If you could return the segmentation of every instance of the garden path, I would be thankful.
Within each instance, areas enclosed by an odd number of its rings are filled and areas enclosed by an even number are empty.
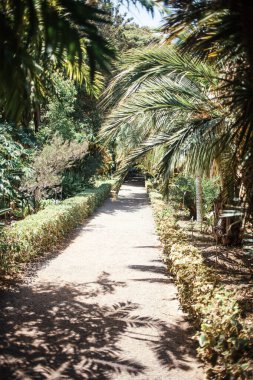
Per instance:
[[[1,295],[0,310],[0,378],[4,380],[11,379],[53,379],[146,380],[199,380],[204,378],[203,370],[196,357],[191,338],[191,331],[179,306],[176,289],[159,255],[159,242],[155,232],[152,214],[144,187],[135,181],[123,185],[117,200],[108,199],[87,222],[76,231],[67,247],[40,265],[33,276],[24,283]]]

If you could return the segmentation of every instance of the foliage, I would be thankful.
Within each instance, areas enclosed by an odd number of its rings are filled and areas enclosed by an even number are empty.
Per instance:
[[[50,205],[36,214],[28,216],[23,220],[15,223],[8,227],[4,228],[1,238],[1,243],[2,249],[0,258],[1,262],[1,271],[4,273],[9,273],[18,269],[20,263],[28,262],[34,257],[52,250],[61,240],[67,233],[79,224],[92,213],[97,206],[108,196],[111,186],[110,182],[107,181],[92,189],[88,189],[75,196],[55,205]]]
[[[167,20],[172,38],[178,36],[178,42],[168,46],[157,46],[147,49],[139,49],[124,56],[119,67],[120,71],[112,80],[105,93],[103,104],[110,109],[101,134],[106,140],[120,142],[117,148],[121,150],[119,174],[123,177],[130,167],[146,158],[148,153],[159,151],[161,155],[160,160],[156,162],[156,172],[163,177],[166,190],[168,180],[175,169],[185,169],[193,173],[210,173],[214,160],[219,161],[229,158],[229,167],[222,182],[227,185],[230,179],[229,185],[233,193],[228,201],[234,198],[238,171],[241,172],[240,181],[245,190],[248,208],[248,216],[253,218],[253,194],[252,157],[253,153],[252,138],[252,90],[249,69],[248,52],[243,43],[238,38],[245,37],[245,42],[249,37],[249,30],[242,30],[241,25],[236,27],[236,33],[232,34],[232,20],[246,16],[243,4],[240,9],[231,8],[230,2],[217,1],[213,10],[213,1],[186,1],[172,2],[174,7]],[[205,60],[200,58],[216,50],[221,60]],[[231,55],[230,42],[237,50]],[[227,194],[232,193],[225,188]],[[226,40],[227,27],[229,32]],[[220,21],[227,21],[224,25]],[[248,11],[252,14],[253,8]],[[205,46],[205,51],[200,50]]]
[[[122,160],[120,172],[123,176],[134,163],[138,162],[150,152],[160,150],[160,160],[156,164],[156,171],[164,178],[165,184],[175,169],[185,167],[192,172],[210,170],[213,160],[220,153],[222,136],[228,130],[225,109],[221,110],[218,97],[216,96],[217,78],[216,66],[201,61],[190,55],[183,55],[173,46],[157,46],[152,48],[137,50],[124,56],[120,67],[121,71],[112,81],[106,91],[103,103],[106,107],[114,107],[110,111],[102,130],[101,134],[106,140],[114,141],[121,136],[128,135],[128,145],[132,148],[127,150]]]
[[[20,206],[23,201],[23,195],[19,188],[23,177],[29,170],[27,166],[29,161],[29,156],[34,145],[32,140],[28,133],[21,129],[16,132],[15,128],[11,125],[3,122],[0,126],[0,207],[8,207],[12,206],[13,209]]]
[[[72,81],[68,79],[64,79],[61,75],[57,74],[52,74],[52,81],[54,85],[54,95],[50,96],[49,102],[47,106],[47,110],[43,116],[43,122],[40,128],[40,135],[43,135],[40,138],[44,136],[44,139],[50,140],[55,133],[58,133],[64,139],[73,139],[77,130],[77,126],[73,117],[75,104],[77,93],[76,87]]]
[[[202,59],[207,57],[211,60],[215,60],[219,64],[220,77],[221,97],[223,104],[230,108],[230,111],[234,113],[235,117],[231,126],[238,134],[238,149],[243,143],[244,149],[244,154],[251,144],[249,140],[252,132],[252,111],[250,105],[252,102],[252,96],[251,79],[253,68],[253,50],[251,45],[252,29],[251,21],[253,13],[253,8],[251,2],[242,0],[238,2],[236,7],[232,1],[213,0],[209,1],[203,0],[198,1],[190,0],[186,2],[184,0],[168,1],[173,4],[173,12],[166,18],[164,27],[168,32],[168,40],[176,38],[181,51],[190,51],[197,55]],[[245,141],[240,140],[245,136]]]
[[[93,107],[95,107],[96,101],[96,97],[88,93],[84,86],[77,86],[72,80],[64,78],[60,73],[53,73],[51,77],[53,88],[53,92],[48,99],[48,103],[41,117],[42,122],[39,129],[39,132],[36,137],[39,144],[41,145],[50,140],[55,133],[57,133],[63,137],[63,139],[77,139],[79,140],[85,137],[90,138],[93,132],[94,126],[88,115],[88,112],[86,103],[92,103]],[[83,100],[78,102],[78,94],[82,94]],[[100,91],[98,87],[96,96]],[[81,108],[82,114],[79,113]],[[77,112],[77,107],[79,108]]]
[[[223,109],[230,120],[230,127],[224,136],[223,145],[224,150],[233,145],[234,155],[230,158],[232,172],[235,165],[235,159],[241,163],[240,170],[241,180],[245,189],[245,199],[248,205],[246,218],[253,222],[253,178],[252,171],[253,149],[253,110],[252,106],[253,100],[252,80],[253,70],[252,26],[253,10],[252,2],[243,0],[234,1],[212,0],[208,1],[204,0],[197,1],[193,0],[170,0],[166,3],[174,9],[166,19],[164,26],[168,34],[168,41],[176,40],[182,54],[187,51],[198,57],[216,63],[219,75],[219,100]]]
[[[123,14],[122,15],[121,8],[123,1],[114,2],[108,1],[102,5],[103,9],[111,15],[112,24],[108,24],[103,26],[103,30],[104,34],[108,40],[110,40],[112,44],[115,48],[117,56],[121,56],[122,53],[130,49],[138,47],[144,47],[152,43],[157,42],[161,39],[161,33],[156,33],[151,29],[147,27],[141,27],[134,23],[132,18],[128,17],[127,13]],[[152,2],[149,3],[152,8]],[[146,1],[146,6],[148,3]],[[137,2],[131,1],[135,3]],[[129,6],[129,2],[127,5]]]
[[[154,191],[151,186],[149,193],[149,197],[151,201],[152,206],[154,210],[157,227],[157,231],[160,238],[162,242],[165,254],[169,253],[172,246],[179,241],[185,242],[187,240],[184,233],[178,226],[174,217],[174,210],[171,204],[165,203],[160,192]]]
[[[2,64],[0,74],[0,87],[1,103],[6,115],[18,121],[27,113],[27,107],[34,109],[45,95],[46,87],[49,80],[48,75],[48,68],[59,68],[68,72],[71,77],[80,77],[84,65],[88,61],[89,66],[85,66],[86,76],[89,76],[89,67],[93,76],[97,68],[108,69],[109,60],[114,56],[112,49],[102,35],[99,26],[109,21],[105,12],[97,7],[92,6],[88,2],[59,0],[57,2],[46,0],[23,0],[18,2],[11,0],[0,3],[1,35],[0,54]]]
[[[72,83],[68,82],[70,91],[66,95],[66,82],[60,78],[59,83],[64,87],[63,92],[58,94],[63,98],[64,111],[62,111],[60,105],[54,115],[57,126],[62,133],[57,135],[53,135],[53,126],[50,125],[51,132],[47,137],[49,144],[43,144],[42,132],[37,139],[27,131],[22,130],[22,127],[18,130],[10,124],[4,123],[0,127],[1,134],[0,159],[0,207],[12,207],[13,213],[8,215],[8,219],[13,218],[21,218],[37,210],[39,206],[38,201],[44,197],[53,197],[55,198],[71,196],[81,191],[90,182],[90,178],[96,174],[103,174],[108,168],[104,163],[107,159],[105,149],[90,143],[90,149],[88,141],[84,141],[84,136],[77,136],[76,129],[77,125],[67,111],[75,112],[71,98],[75,89]],[[62,136],[71,135],[80,138],[77,140],[65,140]],[[35,147],[35,142],[43,146],[39,152]],[[44,128],[43,133],[47,134],[47,128]],[[66,125],[63,124],[66,118]]]
[[[211,270],[204,264],[203,259],[198,249],[190,245],[184,245],[180,243],[172,246],[169,258],[171,270],[175,275],[181,302],[185,310],[189,312],[194,318],[194,322],[198,322],[200,329],[196,336],[198,337],[200,346],[198,350],[200,357],[210,363],[214,368],[209,370],[210,377],[220,379],[230,376],[237,378],[241,376],[246,377],[250,367],[249,360],[250,351],[252,347],[249,332],[241,316],[241,311],[237,302],[235,294],[231,291],[226,290],[223,286],[219,285],[219,281]]]
[[[65,170],[70,168],[78,162],[82,161],[88,152],[88,144],[86,140],[80,143],[76,141],[65,141],[59,136],[55,134],[50,144],[44,146],[42,150],[37,154],[35,156],[32,165],[31,163],[32,172],[24,184],[25,189],[32,192],[37,189],[41,192],[54,189],[61,187],[63,174],[64,174]]]
[[[169,198],[173,200],[176,204],[180,204],[185,207],[190,211],[190,216],[196,217],[196,191],[195,178],[189,175],[185,174],[179,174],[172,178],[169,185],[168,192]],[[215,178],[206,178],[204,175],[201,180],[202,184],[203,207],[204,215],[211,211],[215,200],[218,196],[220,192],[219,183],[219,179],[214,177]]]
[[[99,144],[89,142],[89,150],[87,154],[83,160],[79,161],[71,167],[66,169],[63,176],[62,185],[63,196],[65,197],[70,196],[78,192],[78,188],[93,185],[93,182],[98,178],[102,176],[107,176],[110,170],[111,166],[111,157],[107,150]]]
[[[146,27],[138,27],[134,24],[128,24],[124,29],[124,34],[127,46],[124,48],[124,52],[130,49],[143,48],[148,47],[146,46],[152,45],[159,42],[161,40],[161,36],[159,33],[155,32],[150,29]]]
[[[151,191],[150,194],[152,205],[154,209],[158,233],[164,248],[165,259],[169,266],[170,270],[175,276],[175,280],[178,290],[179,298],[184,310],[192,317],[198,331],[196,337],[199,342],[198,353],[203,360],[211,365],[208,371],[208,377],[211,379],[245,379],[250,377],[250,362],[253,345],[252,341],[253,331],[250,331],[248,327],[242,318],[241,311],[237,302],[235,293],[224,288],[219,282],[218,276],[213,272],[211,268],[207,267],[198,249],[188,243],[183,231],[176,228],[172,215],[173,210],[164,203],[159,195],[155,194]]]

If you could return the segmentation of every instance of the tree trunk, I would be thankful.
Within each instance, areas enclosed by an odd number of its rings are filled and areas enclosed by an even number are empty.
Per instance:
[[[246,49],[246,50],[248,57],[249,67],[250,73],[251,78],[253,78],[253,47],[252,43],[253,37],[253,25],[252,21],[253,15],[253,5],[252,0],[244,0],[238,1],[232,1],[232,6],[230,5],[231,12],[239,12],[241,20],[241,29],[242,41]]]
[[[196,176],[196,218],[197,222],[202,223],[203,221],[202,204],[202,185],[201,178],[198,174],[198,176]]]

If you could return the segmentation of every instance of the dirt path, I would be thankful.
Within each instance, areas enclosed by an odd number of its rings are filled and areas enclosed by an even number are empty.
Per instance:
[[[96,379],[125,380],[129,379],[144,380],[199,380],[205,377],[192,347],[191,335],[176,298],[176,290],[159,256],[159,243],[155,234],[151,208],[148,203],[144,188],[132,183],[123,186],[118,201],[108,200],[79,232],[64,251],[43,265],[31,281],[1,295],[0,312],[0,379],[4,380],[11,379]]]

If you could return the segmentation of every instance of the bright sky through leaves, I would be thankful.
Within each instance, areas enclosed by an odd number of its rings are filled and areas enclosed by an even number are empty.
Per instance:
[[[140,26],[147,26],[152,28],[156,28],[160,26],[161,24],[162,17],[159,12],[155,9],[154,16],[153,16],[149,13],[142,7],[140,5],[136,6],[130,2],[129,7],[125,5],[121,5],[120,12],[120,13],[124,14],[127,13],[127,17],[132,18],[134,22]]]

